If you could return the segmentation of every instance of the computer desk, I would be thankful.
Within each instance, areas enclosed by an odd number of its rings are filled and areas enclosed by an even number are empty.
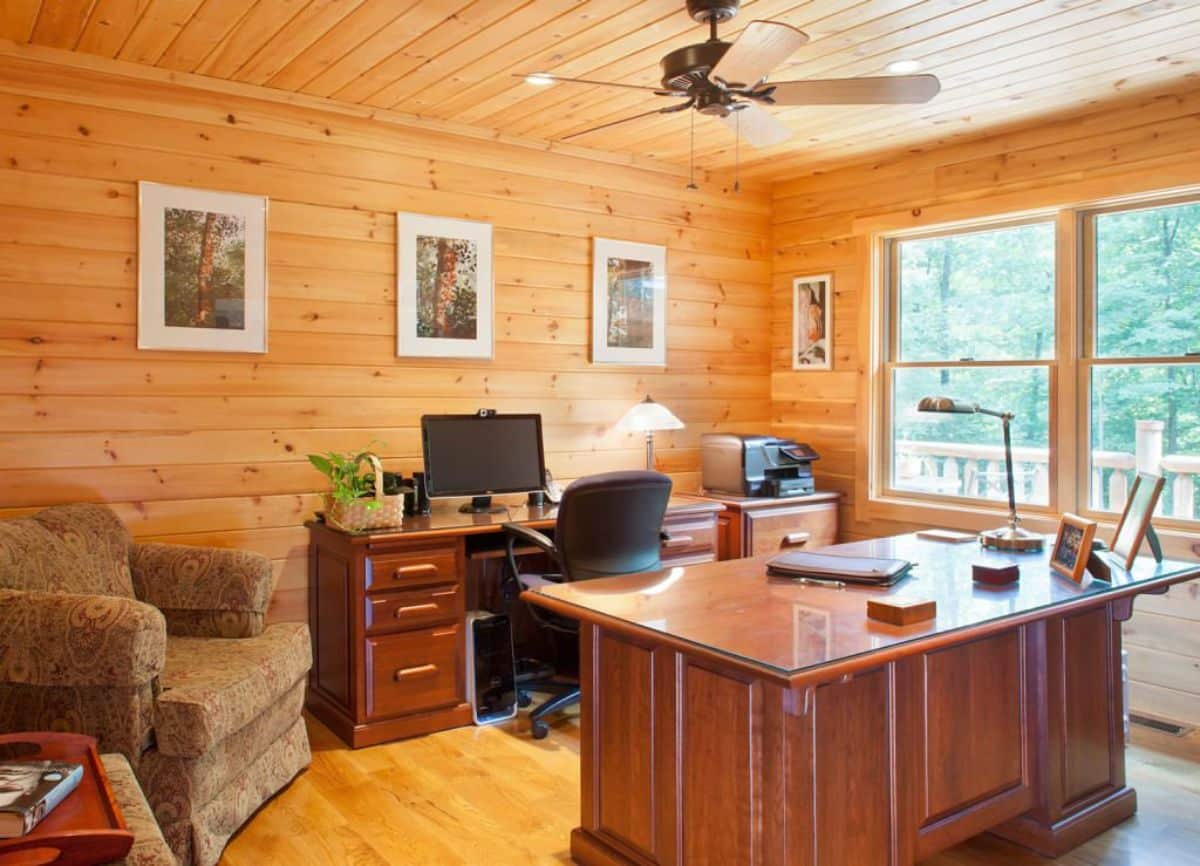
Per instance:
[[[1135,813],[1136,794],[1125,782],[1120,624],[1132,614],[1134,596],[1200,577],[1200,563],[1138,559],[1130,573],[1115,566],[1110,584],[1088,579],[1081,586],[1051,571],[1047,553],[1007,554],[905,536],[829,547],[853,555],[900,557],[919,563],[912,575],[892,588],[833,588],[768,577],[762,557],[547,587],[522,594],[526,600],[581,622],[581,823],[571,836],[571,857],[585,866],[737,866],[741,864],[806,864],[812,866],[908,866],[987,830],[1054,858]],[[866,600],[882,598],[937,601],[937,619],[898,628],[866,618]],[[1020,582],[1004,587],[975,586],[970,573],[974,562],[1020,565]]]
[[[504,555],[503,523],[514,522],[542,529],[554,528],[557,507],[534,508],[514,503],[502,514],[461,514],[454,507],[437,504],[430,515],[406,517],[401,528],[358,534],[344,533],[318,521],[310,522],[309,620],[314,650],[307,700],[308,710],[354,748],[472,723],[471,708],[465,700],[465,612],[474,590],[468,575]],[[716,558],[717,516],[724,508],[720,503],[697,497],[673,496],[664,521],[663,564],[674,566],[710,562]]]

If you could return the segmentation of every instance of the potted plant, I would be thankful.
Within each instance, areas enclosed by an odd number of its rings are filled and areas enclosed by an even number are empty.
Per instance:
[[[325,519],[331,526],[351,532],[398,526],[402,523],[404,493],[411,489],[403,485],[403,478],[395,473],[384,472],[378,456],[369,450],[356,453],[328,452],[308,455],[309,462],[329,480],[333,489],[325,495]]]

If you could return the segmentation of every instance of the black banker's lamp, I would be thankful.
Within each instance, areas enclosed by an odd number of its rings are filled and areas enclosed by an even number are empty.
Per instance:
[[[982,414],[1000,418],[1003,424],[1003,429],[1009,508],[1009,521],[1006,527],[988,530],[980,534],[980,541],[984,546],[1003,550],[1022,551],[1038,551],[1044,548],[1044,536],[1018,528],[1019,519],[1016,508],[1010,426],[1013,417],[1012,413],[995,411],[948,397],[929,396],[921,399],[917,408],[920,412],[959,414]]]

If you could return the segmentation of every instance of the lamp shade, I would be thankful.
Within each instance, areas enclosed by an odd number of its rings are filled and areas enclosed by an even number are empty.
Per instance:
[[[618,423],[618,429],[641,432],[680,429],[686,426],[664,406],[647,396],[644,400],[636,404],[627,411]]]
[[[928,396],[921,399],[916,410],[923,412],[948,413],[959,414],[974,414],[980,410],[977,405],[943,396]]]

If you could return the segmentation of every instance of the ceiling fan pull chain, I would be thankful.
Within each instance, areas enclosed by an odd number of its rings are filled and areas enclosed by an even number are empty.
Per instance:
[[[690,142],[689,165],[689,181],[687,188],[693,190],[697,190],[698,186],[695,181],[695,152],[694,148],[695,132],[695,112],[690,112]]]
[[[735,193],[740,193],[740,129],[741,111],[735,112],[736,127],[735,132],[735,171],[733,189]]]

